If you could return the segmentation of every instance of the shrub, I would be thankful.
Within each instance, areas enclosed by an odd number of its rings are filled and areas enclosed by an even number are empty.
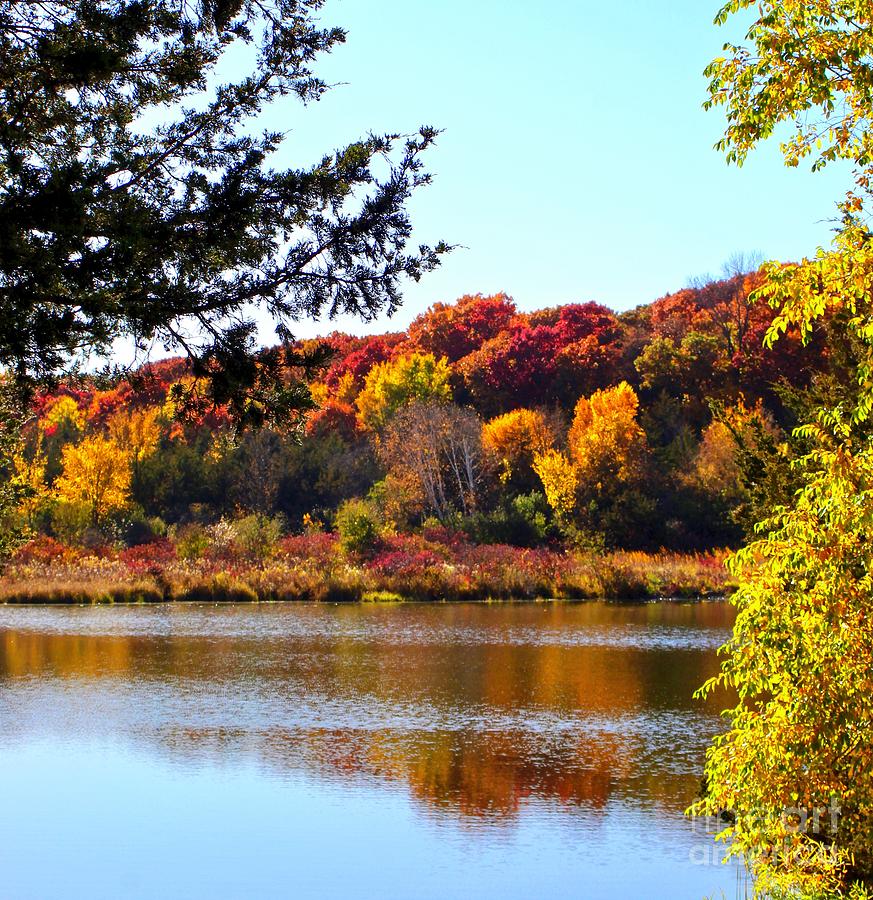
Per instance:
[[[175,559],[177,554],[177,549],[168,539],[162,538],[139,545],[121,550],[118,555],[119,560],[125,564],[132,571],[141,573],[160,568]]]
[[[13,559],[15,563],[33,563],[52,564],[72,554],[68,547],[53,538],[41,535],[26,543],[15,552]]]
[[[232,522],[223,518],[206,528],[209,546],[209,555],[215,559],[222,559],[233,555],[236,549],[236,533]]]
[[[182,560],[194,560],[202,558],[210,546],[210,538],[205,528],[200,525],[192,524],[183,527],[178,530],[175,538],[177,554]]]
[[[83,534],[90,525],[91,519],[88,508],[83,504],[60,502],[55,504],[51,512],[51,527],[54,534],[60,541],[66,544],[78,544]]]
[[[245,556],[252,559],[265,559],[273,553],[284,529],[284,521],[279,517],[270,518],[261,514],[253,514],[233,522],[233,531],[236,545]]]
[[[279,542],[277,549],[277,555],[283,558],[295,561],[300,560],[316,562],[320,564],[326,564],[331,562],[335,559],[338,540],[334,533],[314,532],[305,534],[286,537]]]
[[[379,524],[378,514],[374,506],[365,500],[353,499],[344,502],[337,511],[335,522],[341,547],[345,552],[360,553],[372,549],[376,544],[379,533]]]
[[[464,529],[474,542],[480,544],[508,544],[520,547],[533,547],[543,544],[552,532],[548,505],[542,492],[534,492],[530,494],[515,497],[512,502],[489,513],[481,513],[470,517],[464,524]]]

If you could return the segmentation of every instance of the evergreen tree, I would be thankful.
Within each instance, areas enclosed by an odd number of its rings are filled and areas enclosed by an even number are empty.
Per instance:
[[[403,277],[417,278],[435,266],[446,245],[406,249],[412,228],[405,208],[412,191],[429,181],[420,158],[437,134],[427,127],[414,137],[368,135],[306,167],[281,167],[275,159],[284,135],[278,132],[254,133],[253,122],[270,103],[292,96],[305,103],[318,99],[327,87],[314,73],[314,61],[346,38],[342,30],[319,25],[320,0],[204,0],[201,8],[171,0],[1,0],[0,5],[0,363],[23,381],[57,376],[87,355],[107,355],[118,338],[127,338],[143,351],[156,343],[187,356],[212,402],[232,402],[237,413],[262,418],[304,405],[307,395],[286,378],[287,370],[313,361],[292,351],[290,322],[319,314],[353,313],[368,319],[399,306]],[[275,321],[280,349],[254,356],[255,310]]]

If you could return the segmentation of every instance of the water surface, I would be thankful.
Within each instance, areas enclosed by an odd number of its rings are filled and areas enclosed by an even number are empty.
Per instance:
[[[0,609],[0,898],[322,898],[697,898],[742,896],[741,873],[718,862],[709,837],[682,817],[696,793],[704,747],[721,725],[717,712],[726,701],[704,704],[690,699],[693,690],[718,669],[715,650],[727,638],[733,611],[723,603],[332,606],[282,605]]]

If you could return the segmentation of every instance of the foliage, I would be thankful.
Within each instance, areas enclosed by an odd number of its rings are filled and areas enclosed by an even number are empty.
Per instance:
[[[410,345],[419,351],[446,358],[450,363],[454,363],[476,350],[485,342],[494,338],[508,327],[516,315],[516,308],[513,300],[503,293],[487,297],[479,294],[462,296],[453,304],[437,303],[413,321],[408,328],[408,338]]]
[[[128,503],[131,480],[130,464],[128,454],[114,442],[101,436],[92,436],[84,439],[78,444],[67,445],[63,452],[63,474],[54,485],[58,498],[67,504],[80,504],[87,508],[91,524],[96,526],[113,509]]]
[[[138,409],[120,409],[109,418],[107,425],[108,434],[115,445],[127,453],[133,465],[137,465],[144,459],[153,453],[157,447],[160,435],[159,417],[162,411],[156,407],[147,407]]]
[[[194,560],[202,558],[210,547],[210,539],[207,531],[202,525],[191,524],[177,530],[175,543],[179,559]]]
[[[655,543],[647,529],[647,519],[651,519],[657,501],[642,491],[647,462],[647,447],[645,434],[637,421],[638,397],[625,381],[614,387],[594,392],[590,398],[579,398],[568,436],[568,455],[555,449],[535,456],[534,468],[541,480],[549,503],[567,536],[595,547],[605,542],[614,545],[632,541],[638,546]]]
[[[37,513],[47,503],[50,493],[46,480],[46,459],[42,450],[38,449],[30,459],[20,449],[11,460],[9,473],[10,487],[19,498],[18,508],[29,528],[33,528]]]
[[[482,434],[483,447],[497,458],[500,469],[500,479],[505,482],[513,481],[526,483],[532,471],[534,458],[552,448],[555,441],[554,430],[544,414],[538,410],[518,409],[492,419],[483,425]]]
[[[53,534],[67,545],[76,545],[80,543],[84,534],[93,523],[92,512],[85,503],[80,503],[60,501],[53,504],[50,513],[50,527]]]
[[[405,249],[411,230],[405,204],[415,189],[429,181],[420,159],[437,134],[429,127],[407,140],[395,134],[366,136],[304,168],[275,166],[284,135],[280,131],[255,135],[251,127],[267,104],[293,95],[305,104],[318,99],[328,87],[312,71],[316,60],[346,39],[343,30],[320,25],[321,0],[243,0],[195,6],[167,2],[129,3],[51,0],[36,7],[20,0],[5,3],[0,38],[0,81],[4,86],[1,117],[6,124],[0,154],[0,244],[4,249],[0,279],[0,362],[22,378],[52,376],[89,351],[106,354],[117,337],[127,336],[143,351],[155,340],[188,355],[195,375],[205,376],[210,399],[251,420],[290,415],[306,401],[298,383],[280,376],[300,363],[288,341],[287,323],[304,315],[351,313],[369,318],[400,303],[400,280],[432,270],[446,245]],[[285,346],[277,352],[253,354],[253,307],[273,318]]]
[[[819,345],[778,355],[754,351],[754,342],[763,339],[767,318],[746,302],[748,286],[760,276],[736,275],[685,289],[618,317],[597,304],[572,304],[521,314],[507,297],[466,296],[454,304],[436,304],[407,331],[363,337],[335,333],[294,345],[302,353],[331,352],[331,363],[307,392],[312,408],[299,429],[295,418],[257,430],[239,431],[227,403],[201,402],[209,387],[184,358],[151,363],[124,380],[82,376],[34,396],[31,418],[22,432],[16,472],[33,493],[17,505],[7,528],[24,526],[77,541],[92,523],[77,503],[61,502],[55,484],[62,475],[64,449],[96,435],[110,439],[128,454],[131,469],[130,504],[99,523],[105,538],[129,543],[154,537],[151,519],[177,527],[252,514],[283,518],[294,529],[306,520],[330,521],[342,501],[367,496],[378,509],[385,528],[408,532],[430,514],[483,540],[523,544],[552,540],[557,517],[567,535],[617,547],[701,549],[734,541],[758,510],[793,490],[787,464],[801,446],[789,439],[790,453],[782,453],[778,429],[746,441],[736,450],[742,490],[716,497],[693,473],[715,409],[734,409],[744,400],[782,428],[823,396],[850,399],[853,367],[862,354],[852,341],[837,341],[843,309],[827,315],[828,353],[822,357]],[[636,416],[647,446],[622,468],[610,463],[608,446],[593,454],[606,460],[596,477],[578,477],[572,515],[545,515],[545,527],[519,514],[516,503],[545,488],[533,465],[537,455],[556,448],[575,466],[565,429],[584,389],[587,396],[615,389],[626,380],[640,400]],[[791,384],[774,385],[775,373],[784,368],[792,373]],[[518,407],[525,391],[538,403],[551,398],[551,405]],[[483,409],[492,417],[483,427],[475,415]],[[449,356],[438,358],[424,347],[442,348]],[[431,408],[427,414],[409,412],[418,404]],[[595,435],[605,441],[610,425]],[[365,411],[375,429],[362,424]]]
[[[374,506],[365,500],[357,499],[352,499],[344,502],[337,511],[335,521],[340,545],[344,551],[355,553],[365,552],[373,548],[379,535],[380,526],[378,513]]]
[[[706,693],[723,684],[739,692],[739,704],[730,712],[731,730],[717,742],[707,758],[708,793],[697,809],[700,813],[731,809],[736,819],[727,831],[734,852],[744,852],[756,865],[761,890],[798,884],[809,890],[839,887],[847,872],[873,872],[873,853],[868,828],[873,812],[873,770],[869,758],[873,712],[873,632],[870,614],[873,508],[873,453],[868,447],[856,454],[818,450],[804,462],[808,478],[794,508],[777,510],[767,535],[740,551],[730,561],[731,571],[739,580],[737,624],[721,674],[703,688]],[[833,803],[841,808],[838,817],[822,816],[821,832],[797,828],[790,811],[802,810],[804,817]]]
[[[427,508],[427,499],[421,479],[415,469],[407,465],[405,459],[402,464],[390,468],[385,477],[375,483],[367,494],[368,499],[375,504],[389,529],[411,530],[414,523],[421,520]]]
[[[713,335],[697,331],[687,331],[678,342],[671,336],[657,335],[643,349],[634,362],[643,389],[654,391],[665,391],[678,397],[703,393],[710,397],[720,396],[728,369],[728,357],[721,353],[717,338]]]
[[[570,456],[580,483],[584,485],[597,485],[599,490],[610,481],[627,482],[638,476],[646,450],[645,435],[637,421],[638,397],[628,383],[622,382],[613,388],[597,391],[588,398],[583,397],[578,401],[568,437]]]
[[[269,518],[261,514],[253,514],[237,520],[233,523],[233,528],[235,540],[242,553],[248,558],[255,559],[264,559],[272,553],[284,530],[284,524],[280,517]]]
[[[621,553],[597,557],[542,549],[526,549],[499,544],[474,546],[460,533],[439,529],[420,535],[382,536],[366,555],[342,552],[335,534],[313,534],[282,538],[267,560],[251,560],[232,552],[217,560],[210,553],[197,559],[183,558],[179,541],[159,541],[117,552],[102,546],[99,556],[83,547],[74,551],[56,544],[26,544],[0,578],[0,602],[75,603],[186,601],[190,600],[251,602],[257,600],[350,601],[385,593],[395,598],[445,601],[489,598],[694,596],[722,592],[728,587],[720,555],[686,556],[667,554]]]
[[[366,427],[375,430],[382,429],[403,406],[416,401],[447,401],[451,399],[448,362],[443,358],[437,359],[434,354],[415,353],[374,366],[367,375],[363,388],[356,401],[360,420]]]
[[[860,224],[871,171],[871,13],[867,2],[781,0],[759,5],[745,45],[726,45],[727,55],[709,65],[711,103],[727,105],[728,125],[721,145],[730,160],[742,163],[751,149],[785,121],[795,121],[794,135],[781,146],[789,166],[815,153],[814,169],[841,158],[854,163],[857,194],[850,192],[842,205],[843,221],[833,249],[793,265],[767,264],[758,292],[777,312],[765,338],[769,347],[790,330],[809,340],[824,318],[856,344],[856,388],[796,432],[812,449],[794,465],[801,485],[792,499],[760,524],[760,537],[728,561],[739,580],[737,622],[720,675],[704,686],[703,694],[725,685],[738,692],[738,704],[728,712],[731,729],[708,751],[705,795],[693,809],[700,814],[731,810],[732,821],[724,835],[734,853],[744,853],[757,875],[756,893],[793,896],[856,893],[852,883],[873,876],[871,749],[873,646],[870,621],[871,575],[870,536],[873,513],[873,451],[868,422],[873,404],[873,331],[870,305],[873,265],[870,234]],[[751,0],[734,0],[722,9],[718,22],[755,5]]]
[[[710,80],[708,106],[723,105],[727,107],[727,128],[719,146],[730,161],[742,164],[751,150],[785,121],[795,127],[792,137],[781,144],[786,164],[793,167],[812,155],[814,169],[840,159],[853,162],[863,187],[873,159],[871,135],[871,104],[869,86],[873,77],[873,34],[870,29],[870,9],[865,0],[821,0],[813,4],[799,0],[780,0],[759,5],[757,0],[731,0],[720,9],[716,22],[722,24],[739,11],[757,8],[758,14],[747,31],[745,44],[725,44],[725,56],[715,59],[705,71]]]
[[[535,547],[543,545],[549,538],[554,536],[549,507],[545,495],[538,491],[516,496],[511,501],[487,513],[477,513],[463,522],[464,531],[478,544],[505,544],[522,547]]]
[[[482,450],[482,424],[475,412],[447,404],[418,402],[408,406],[398,414],[388,427],[380,447],[380,455],[396,479],[402,482],[412,480],[430,512],[444,522],[450,521],[455,511],[467,516],[477,508],[485,474],[485,463]]]
[[[548,503],[562,523],[568,523],[576,507],[576,493],[578,486],[578,477],[576,469],[566,455],[557,450],[549,450],[534,457],[534,469],[542,481]]]
[[[41,418],[41,425],[44,431],[52,432],[65,426],[69,427],[74,431],[79,432],[84,429],[85,418],[78,404],[74,398],[68,395],[63,394],[53,399],[43,410]]]
[[[596,303],[572,304],[514,319],[510,326],[461,360],[457,367],[467,393],[478,410],[488,415],[514,408],[552,402],[573,403],[581,393],[606,385],[619,366],[622,355],[620,324],[611,311]]]

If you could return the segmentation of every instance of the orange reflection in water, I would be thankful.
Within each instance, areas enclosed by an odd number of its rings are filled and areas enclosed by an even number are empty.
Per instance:
[[[463,817],[513,818],[531,797],[598,812],[615,796],[632,797],[636,804],[681,809],[694,795],[701,752],[718,724],[713,715],[726,701],[703,705],[690,699],[692,691],[717,670],[716,646],[724,640],[733,616],[723,603],[621,605],[585,604],[358,607],[258,606],[54,610],[0,609],[0,681],[7,713],[25,729],[69,730],[142,742],[172,757],[232,765],[243,756],[277,772],[303,771],[334,779],[372,778],[401,783],[426,806]],[[61,687],[48,698],[33,688],[34,681],[43,688]],[[66,715],[79,707],[93,710],[93,716]]]

